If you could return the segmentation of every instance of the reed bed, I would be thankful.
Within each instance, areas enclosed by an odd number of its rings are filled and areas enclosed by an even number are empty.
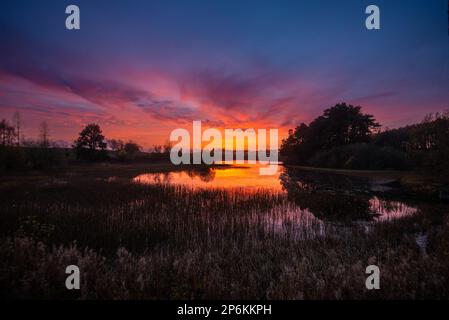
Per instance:
[[[123,178],[111,179],[105,177],[64,176],[24,179],[22,183],[0,183],[0,295],[4,298],[113,299],[408,299],[449,298],[449,221],[445,206],[420,209],[416,214],[399,219],[382,221],[370,225],[369,229],[319,219],[284,193],[267,190],[217,189],[198,190],[161,184],[142,185]],[[65,290],[65,267],[71,264],[79,265],[82,274],[81,291]],[[365,267],[375,263],[381,268],[381,290],[366,290],[365,285]],[[416,244],[415,234],[424,229],[429,240],[427,254],[423,255]],[[326,205],[326,197],[313,196],[313,200]]]

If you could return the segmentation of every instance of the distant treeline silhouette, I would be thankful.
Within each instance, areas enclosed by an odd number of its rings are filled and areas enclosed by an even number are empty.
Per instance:
[[[3,119],[0,123],[0,171],[4,171],[30,169],[41,169],[47,167],[65,165],[70,163],[83,162],[110,161],[159,161],[168,159],[169,146],[155,146],[151,152],[142,152],[142,147],[133,141],[125,141],[113,139],[107,141],[99,125],[94,123],[89,124],[84,127],[75,141],[72,146],[66,146],[62,147],[51,141],[49,137],[49,129],[47,123],[43,122],[40,126],[39,138],[37,140],[25,139],[20,135],[21,131],[20,115],[15,113],[14,120],[14,124],[10,124],[7,120]]]
[[[396,129],[382,131],[380,125],[372,115],[364,114],[361,107],[344,103],[340,103],[331,108],[324,110],[323,114],[308,124],[302,123],[293,130],[289,131],[288,137],[282,141],[280,149],[281,160],[288,164],[294,164],[318,167],[367,170],[417,170],[427,174],[449,176],[449,113],[427,115],[422,122]],[[72,146],[60,147],[50,141],[48,124],[43,122],[40,127],[39,139],[35,140],[24,140],[20,114],[15,113],[11,123],[4,119],[0,122],[0,170],[38,169],[50,166],[67,164],[71,162],[120,161],[169,161],[170,142],[163,146],[155,146],[151,152],[143,152],[142,147],[132,141],[106,140],[99,125],[94,123],[86,125],[81,131]]]
[[[362,113],[361,107],[343,103],[339,103],[333,107],[325,110],[322,115],[315,119],[309,124],[302,123],[293,130],[289,131],[288,137],[282,141],[280,153],[286,163],[319,167],[349,169],[378,170],[408,170],[413,169],[436,175],[449,174],[449,113],[427,115],[422,122],[396,129],[382,131],[372,115]]]

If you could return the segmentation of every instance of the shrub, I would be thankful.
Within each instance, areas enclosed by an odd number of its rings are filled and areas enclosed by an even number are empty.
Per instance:
[[[404,153],[390,147],[379,147],[369,144],[364,143],[338,147],[336,147],[329,150],[317,152],[308,162],[312,166],[331,168],[355,169],[362,170],[381,170],[385,169],[404,170],[411,168],[410,162]]]
[[[17,148],[9,146],[4,146],[0,145],[0,171],[5,171],[21,169],[25,167],[26,163],[26,154],[21,148]]]

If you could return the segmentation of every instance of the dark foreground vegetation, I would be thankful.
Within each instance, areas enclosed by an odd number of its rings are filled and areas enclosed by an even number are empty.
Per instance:
[[[106,162],[157,162],[169,160],[169,145],[161,146],[156,146],[149,152],[143,152],[142,147],[132,141],[123,141],[119,139],[114,139],[106,140],[99,125],[94,123],[89,124],[84,127],[77,138],[71,146],[61,146],[50,140],[48,126],[45,122],[41,124],[39,139],[24,139],[22,135],[20,119],[20,115],[16,113],[14,117],[16,121],[15,125],[10,124],[7,120],[3,119],[0,123],[0,173],[5,172],[14,172],[32,170],[39,170],[54,167],[59,167],[83,163]]]
[[[352,223],[327,219],[327,214],[341,207],[343,197],[347,209],[361,208],[365,195],[349,198],[350,186],[344,184],[342,193],[337,189],[326,191],[330,187],[322,187],[320,193],[308,183],[295,192],[275,193],[262,190],[251,192],[240,190],[196,190],[164,185],[142,185],[131,182],[130,178],[141,172],[162,172],[174,169],[163,165],[142,166],[130,165],[98,165],[0,178],[0,297],[5,298],[162,299],[213,299],[218,298],[241,299],[380,299],[449,299],[449,221],[447,205],[422,202],[416,215],[369,225],[369,231]],[[71,264],[79,265],[82,275],[80,292],[65,290],[65,267]],[[365,267],[374,263],[381,268],[381,290],[365,290]],[[426,233],[428,243],[424,251],[417,245],[416,235]],[[306,213],[307,209],[321,212],[320,221]],[[297,184],[283,176],[283,185]],[[309,203],[301,201],[308,196],[312,197]]]
[[[314,120],[309,125],[303,123],[289,132],[288,138],[283,141],[280,150],[285,162],[316,167],[373,170],[412,170],[446,179],[449,183],[449,114],[430,114],[420,123],[409,125],[401,128],[381,131],[380,126],[372,115],[363,114],[360,107],[341,103],[324,111],[322,115]]]

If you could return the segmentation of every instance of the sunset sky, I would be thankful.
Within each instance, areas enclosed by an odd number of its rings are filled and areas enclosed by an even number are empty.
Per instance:
[[[174,128],[190,128],[193,120],[202,120],[204,125],[222,128],[280,128],[282,135],[301,122],[309,122],[325,109],[341,101],[361,105],[364,111],[373,114],[384,126],[395,127],[421,120],[426,113],[449,109],[449,49],[447,0],[419,1],[324,1],[205,0],[155,1],[95,0],[43,1],[2,0],[0,7],[0,118],[10,119],[15,111],[21,111],[26,138],[36,137],[40,121],[48,121],[51,139],[72,142],[84,124],[95,122],[100,124],[107,138],[133,139],[146,148],[166,142]],[[381,8],[381,31],[368,31],[365,27],[365,7],[374,3]],[[65,30],[65,7],[76,3],[81,9],[81,31]]]

